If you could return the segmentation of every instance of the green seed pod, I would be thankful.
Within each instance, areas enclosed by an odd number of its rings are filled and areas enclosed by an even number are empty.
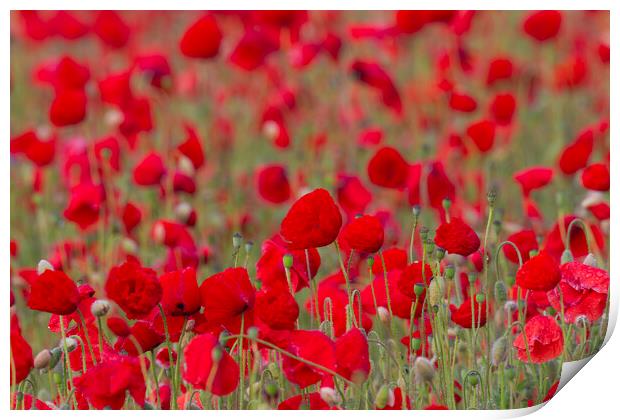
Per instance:
[[[434,252],[435,258],[436,260],[440,261],[445,257],[446,251],[445,249],[440,247],[436,247]]]
[[[478,304],[482,304],[486,299],[485,294],[481,293],[477,293],[479,294],[476,294],[475,299]]]
[[[437,305],[441,302],[442,296],[441,289],[437,281],[433,280],[429,285],[428,290],[428,294],[429,302],[432,306],[436,306]]]
[[[449,280],[451,280],[454,278],[455,274],[455,268],[452,264],[448,264],[445,268],[444,273],[445,278]]]
[[[538,256],[539,251],[537,250],[530,250],[529,254],[530,258],[532,258],[536,256],[537,254]]]
[[[387,384],[383,384],[377,393],[375,400],[375,406],[379,409],[383,409],[388,403],[389,398],[390,390],[389,386]]]
[[[413,338],[411,341],[411,347],[414,352],[417,352],[421,347],[422,342],[420,338]]]
[[[241,247],[243,239],[243,237],[239,232],[235,232],[237,233],[233,234],[232,242],[233,246],[234,249],[237,250]]]
[[[421,206],[419,205],[416,205],[412,206],[412,213],[415,218],[418,218],[421,213]]]
[[[451,207],[452,203],[450,199],[446,198],[445,197],[442,201],[442,206],[444,209],[447,215],[447,212],[448,214]]]
[[[414,286],[414,293],[416,297],[419,297],[423,292],[425,288],[424,284],[420,283],[416,283]]]
[[[506,284],[502,281],[498,281],[495,283],[494,290],[494,296],[497,303],[501,305],[507,300],[507,291]]]
[[[254,243],[253,241],[247,241],[244,246],[245,248],[245,252],[249,254],[251,251],[253,247]]]
[[[425,242],[428,237],[429,231],[428,227],[422,226],[419,232],[422,242]]]
[[[426,251],[427,255],[431,255],[433,252],[435,248],[435,244],[432,239],[428,238],[427,238],[424,243],[425,253]]]
[[[467,380],[469,385],[473,387],[477,386],[479,383],[479,377],[477,374],[473,374],[470,372],[471,373],[467,375]]]
[[[219,346],[217,346],[212,349],[211,355],[213,362],[217,363],[218,362],[222,359],[223,355],[222,350]]]
[[[374,258],[375,257],[368,257],[367,260],[367,264],[370,269],[372,269],[373,266],[375,261]]]
[[[468,273],[467,276],[469,284],[472,285],[475,283],[476,279],[476,274],[474,273]]]
[[[288,253],[283,256],[283,266],[288,269],[292,268],[293,266],[293,255]]]

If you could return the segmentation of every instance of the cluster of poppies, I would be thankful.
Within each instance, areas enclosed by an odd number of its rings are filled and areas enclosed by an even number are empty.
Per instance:
[[[593,355],[604,342],[609,304],[609,13],[600,12],[488,12],[430,10],[383,12],[230,11],[210,12],[19,11],[11,13],[11,409],[512,409],[543,403],[556,393],[562,363]]]

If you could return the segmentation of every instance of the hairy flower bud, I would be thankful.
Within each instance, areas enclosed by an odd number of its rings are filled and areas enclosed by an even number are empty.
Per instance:
[[[329,387],[321,387],[319,391],[321,397],[327,404],[332,405],[336,404],[340,402],[340,398],[338,394],[333,388]]]
[[[91,305],[90,310],[91,308],[91,313],[96,317],[100,317],[104,316],[108,313],[111,308],[111,307],[110,303],[106,300],[102,299],[99,299],[94,302]]]
[[[435,369],[431,361],[424,357],[418,357],[415,361],[413,367],[415,378],[418,383],[428,382],[432,382],[435,374]]]
[[[506,360],[508,352],[508,341],[505,335],[496,340],[493,344],[491,352],[491,359],[493,366],[497,367]]]
[[[39,275],[43,274],[46,270],[54,271],[52,264],[48,261],[44,259],[43,259],[41,260],[40,260],[37,266],[37,274]]]
[[[380,320],[385,323],[386,322],[389,320],[390,314],[389,316],[389,311],[384,307],[381,306],[377,308],[377,314]]]
[[[47,349],[43,349],[35,356],[34,361],[34,368],[39,369],[39,370],[44,369],[48,367],[52,358],[52,356],[51,352]]]
[[[387,384],[383,384],[377,393],[375,400],[375,406],[379,409],[383,409],[389,403],[390,395],[391,390]]]
[[[502,281],[498,281],[495,283],[494,290],[494,296],[497,303],[502,304],[506,301],[507,297],[507,293],[506,284]]]
[[[596,260],[595,256],[591,253],[589,253],[585,258],[583,262],[583,264],[593,267],[598,268],[597,260]]]

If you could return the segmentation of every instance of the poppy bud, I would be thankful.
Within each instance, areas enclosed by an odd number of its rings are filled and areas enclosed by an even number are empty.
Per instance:
[[[380,320],[385,323],[389,320],[389,314],[388,310],[384,307],[381,306],[377,308],[377,314]]]
[[[340,402],[340,398],[339,396],[333,388],[327,387],[321,387],[319,392],[321,397],[327,404],[332,405],[336,404]]]
[[[62,355],[62,350],[60,347],[56,347],[49,351],[51,356],[49,363],[48,364],[48,369],[54,369],[60,360],[60,359]]]
[[[435,370],[431,361],[424,357],[418,357],[415,361],[413,367],[415,378],[418,383],[428,382],[432,382],[435,374]]]
[[[111,307],[110,303],[106,300],[100,299],[93,302],[90,309],[91,309],[91,313],[96,317],[100,317],[104,316],[108,313],[111,308]]]
[[[38,275],[42,275],[46,270],[54,271],[54,269],[50,262],[44,259],[43,259],[41,260],[40,260],[37,266],[37,273]]]
[[[163,243],[166,235],[165,228],[163,224],[162,223],[158,223],[154,226],[153,231],[153,238],[155,242],[159,244]]]
[[[44,349],[41,351],[35,356],[34,361],[34,368],[41,370],[46,368],[48,367],[51,360],[52,356],[51,352],[47,349]]]
[[[196,171],[193,163],[191,159],[184,155],[181,155],[178,162],[178,170],[180,173],[189,177],[193,177],[195,175],[195,171]]]
[[[136,242],[130,238],[123,238],[121,242],[121,247],[124,252],[128,254],[133,254],[137,253],[138,247]]]
[[[189,218],[192,212],[192,207],[189,203],[185,202],[181,202],[175,206],[174,212],[176,217],[180,222],[185,223]]]
[[[78,347],[78,341],[72,337],[68,337],[63,340],[61,340],[60,345],[64,347],[66,346],[68,352],[70,352],[74,350]]]
[[[561,264],[566,264],[564,263],[572,262],[574,259],[571,251],[569,250],[571,249],[565,249],[562,254],[561,257]]]
[[[578,315],[575,319],[575,323],[576,325],[581,327],[582,328],[586,328],[588,324],[588,317],[584,315]]]
[[[491,358],[493,366],[497,367],[503,362],[505,361],[508,353],[508,341],[506,336],[502,336],[494,342],[492,347],[491,354]]]
[[[287,254],[283,255],[283,264],[285,268],[290,269],[293,267],[293,255],[291,254]]]
[[[233,246],[234,249],[237,250],[241,247],[243,239],[243,236],[238,232],[236,232],[233,236],[232,242]]]
[[[507,291],[505,283],[501,281],[497,281],[495,284],[494,291],[494,296],[496,301],[501,304],[505,302],[507,298]]]
[[[513,312],[517,309],[517,305],[515,301],[511,300],[507,300],[504,305],[504,309],[508,312]]]
[[[489,206],[490,207],[494,207],[496,201],[497,195],[497,190],[493,188],[494,189],[490,189],[487,194],[487,199]]]
[[[375,400],[375,405],[378,409],[382,409],[388,404],[390,397],[390,390],[388,385],[387,384],[383,384],[377,393]]]
[[[421,212],[421,206],[419,205],[416,205],[412,206],[412,212],[415,218],[418,218]]]
[[[587,265],[593,267],[598,268],[598,265],[596,259],[592,253],[589,253],[586,257],[583,262],[584,265]]]
[[[255,327],[250,327],[247,331],[247,335],[249,339],[254,340],[257,338],[258,338],[258,329]]]
[[[245,250],[245,252],[249,254],[251,251],[253,247],[254,243],[253,241],[247,241],[244,246]]]
[[[451,280],[454,278],[455,272],[455,267],[451,264],[448,265],[447,264],[444,270],[444,275],[446,279]]]

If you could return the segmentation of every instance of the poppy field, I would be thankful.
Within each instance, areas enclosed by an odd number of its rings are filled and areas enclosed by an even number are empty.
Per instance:
[[[10,286],[11,410],[74,409],[276,409],[437,410],[525,408],[546,402],[556,393],[563,363],[596,354],[606,335],[609,304],[610,77],[609,13],[604,11],[15,11],[11,12],[10,242]]]

